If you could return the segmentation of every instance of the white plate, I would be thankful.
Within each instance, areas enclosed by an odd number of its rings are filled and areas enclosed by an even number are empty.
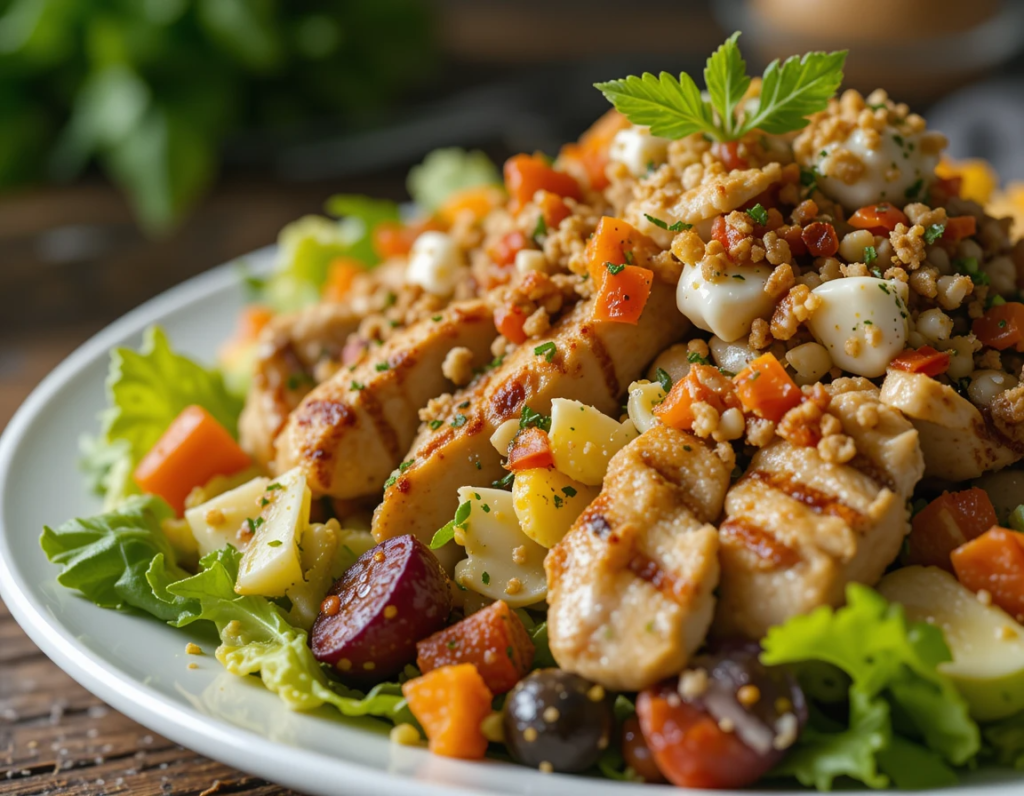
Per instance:
[[[86,343],[47,377],[16,414],[0,441],[0,592],[18,622],[41,649],[78,682],[117,709],[164,736],[225,763],[310,794],[333,796],[342,792],[354,795],[527,794],[534,796],[633,796],[670,790],[558,775],[545,775],[526,768],[493,762],[468,763],[433,757],[422,749],[394,746],[377,724],[340,719],[330,709],[306,715],[289,711],[254,678],[239,678],[226,674],[211,656],[186,656],[185,643],[196,639],[211,653],[211,641],[149,620],[98,608],[55,583],[56,568],[48,563],[37,542],[42,526],[97,512],[99,500],[86,494],[77,465],[79,435],[95,431],[95,414],[103,405],[109,349],[117,345],[139,346],[143,329],[153,323],[162,323],[177,349],[208,362],[230,332],[244,299],[238,273],[229,265],[193,279],[133,311]],[[1010,796],[1021,793],[1021,774],[989,771],[956,789],[941,791],[948,796]],[[251,268],[267,268],[273,256],[269,249],[248,258]]]

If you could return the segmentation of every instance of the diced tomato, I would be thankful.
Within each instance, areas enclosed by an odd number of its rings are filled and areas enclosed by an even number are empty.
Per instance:
[[[437,212],[438,218],[450,227],[458,218],[469,215],[476,221],[480,221],[505,201],[505,194],[500,186],[492,185],[482,185],[461,190],[449,197]]]
[[[488,255],[494,263],[500,266],[510,266],[514,264],[518,252],[528,247],[530,240],[522,231],[514,230],[504,235],[487,250]]]
[[[1013,347],[1018,351],[1024,351],[1024,304],[1017,302],[1008,302],[1001,305],[994,306],[987,310],[983,316],[974,320],[972,326],[972,331],[984,345],[999,350],[1003,350]]]
[[[727,223],[724,214],[716,217],[712,224],[711,234],[713,239],[719,242],[728,253],[732,248],[746,237],[745,233]]]
[[[838,251],[839,241],[833,225],[826,222],[814,222],[803,228],[801,236],[810,254],[816,257],[830,257]]]
[[[557,229],[562,220],[571,214],[571,210],[561,197],[556,194],[546,191],[541,194],[539,204],[547,229],[552,230]]]
[[[179,515],[183,512],[186,498],[193,488],[204,484],[217,475],[230,476],[250,466],[251,460],[235,441],[229,432],[202,407],[194,405],[183,410],[141,461],[134,472],[134,480],[142,491],[162,497]]]
[[[772,353],[765,353],[751,362],[748,367],[735,376],[734,381],[737,396],[745,409],[774,422],[779,422],[788,411],[802,402],[803,393]]]
[[[434,219],[425,219],[407,225],[394,221],[387,221],[379,223],[374,229],[372,235],[373,248],[378,257],[385,259],[408,255],[416,239],[423,232],[429,230],[443,231],[444,227]]]
[[[1014,617],[1018,621],[1024,621],[1024,535],[997,526],[954,550],[951,555],[952,565],[958,579],[964,586],[976,592],[987,591],[991,596],[992,602]]]
[[[956,243],[965,238],[975,235],[977,230],[977,221],[974,216],[964,215],[962,216],[955,216],[947,219],[944,232],[943,231],[942,240],[947,243]]]
[[[721,161],[728,170],[749,169],[749,161],[739,155],[739,147],[740,145],[738,141],[730,141],[728,142],[715,142],[711,148],[711,155]]]
[[[490,713],[493,696],[475,666],[469,663],[439,667],[403,684],[402,689],[410,710],[427,734],[429,750],[440,756],[467,759],[482,759],[486,752],[488,742],[481,729],[482,722]]]
[[[908,225],[908,218],[901,210],[885,202],[861,207],[849,218],[848,223],[855,228],[871,230],[873,234],[885,236],[896,228],[897,224],[903,224]]]
[[[516,305],[511,306],[501,305],[494,312],[495,326],[498,332],[511,342],[518,345],[524,342],[527,338],[524,328],[526,317],[522,309]]]
[[[449,664],[471,663],[476,667],[488,688],[494,694],[507,693],[528,672],[534,656],[535,648],[523,623],[504,601],[498,601],[485,608],[417,643],[417,664],[423,674]]]
[[[322,292],[323,300],[331,302],[339,302],[345,299],[357,275],[366,270],[360,261],[347,257],[338,257],[331,262]]]
[[[940,352],[930,346],[923,346],[917,349],[905,349],[891,361],[889,367],[892,369],[914,373],[919,373],[934,377],[946,372],[950,363],[950,354],[946,352]]]
[[[559,160],[575,161],[586,176],[590,187],[594,190],[603,190],[609,183],[606,173],[611,143],[616,133],[629,126],[629,120],[613,108],[607,112],[582,134],[578,142],[567,144],[561,150]]]
[[[521,154],[512,157],[505,164],[504,169],[505,185],[514,204],[514,211],[531,201],[538,190],[545,190],[563,197],[570,197],[577,200],[582,199],[582,193],[576,180],[570,175],[551,168],[543,157]]]
[[[908,537],[908,548],[907,563],[936,566],[953,572],[950,556],[955,549],[969,541],[978,537],[997,523],[996,512],[986,492],[977,486],[969,489],[953,493],[945,492],[930,503],[913,517],[911,533]]]
[[[616,266],[617,272],[612,274],[612,269],[606,268],[595,296],[593,318],[599,321],[637,324],[650,295],[653,283],[654,271],[637,266]]]
[[[685,377],[677,381],[661,404],[655,407],[654,412],[665,425],[682,430],[692,430],[694,419],[692,405],[698,402],[707,403],[721,413],[726,409],[741,406],[732,381],[713,366],[694,364]]]

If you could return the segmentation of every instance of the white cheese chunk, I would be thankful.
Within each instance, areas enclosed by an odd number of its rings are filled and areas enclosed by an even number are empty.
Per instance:
[[[680,312],[699,328],[712,333],[726,342],[732,342],[748,334],[754,319],[769,317],[774,307],[774,301],[763,289],[773,269],[766,266],[733,266],[709,280],[704,279],[699,265],[684,265],[677,287],[677,306]]]
[[[451,237],[442,232],[430,230],[419,235],[412,246],[406,271],[407,282],[418,285],[432,295],[443,296],[450,296],[465,272],[464,259],[461,250]]]
[[[635,126],[618,131],[612,140],[609,150],[609,161],[625,165],[631,174],[636,177],[644,177],[651,168],[661,165],[666,159],[669,140],[651,134],[648,128]]]

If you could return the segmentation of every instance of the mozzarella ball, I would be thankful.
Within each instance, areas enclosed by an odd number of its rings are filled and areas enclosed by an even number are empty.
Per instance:
[[[971,401],[977,406],[990,407],[994,399],[1001,393],[1018,385],[1018,379],[1010,374],[1001,371],[991,370],[978,370],[972,375],[968,390],[968,395]]]
[[[669,140],[652,135],[647,127],[633,127],[620,130],[615,134],[609,149],[609,161],[623,164],[634,177],[644,177],[652,166],[662,165],[666,158]]]
[[[904,349],[908,334],[906,303],[907,289],[906,284],[869,277],[845,277],[824,283],[813,291],[823,302],[809,318],[807,324],[812,334],[827,350],[835,365],[853,374],[871,378],[883,375],[890,361]]]
[[[419,235],[412,246],[406,271],[406,281],[421,286],[426,292],[439,296],[448,296],[452,294],[459,281],[464,276],[464,262],[461,250],[449,235],[438,231],[426,231]]]
[[[699,265],[684,265],[677,287],[677,306],[680,312],[699,328],[712,333],[726,342],[732,342],[748,334],[755,318],[768,318],[774,307],[774,301],[763,289],[773,269],[765,266],[732,266],[708,280],[704,279]]]
[[[751,349],[746,340],[739,340],[732,342],[726,342],[713,335],[708,341],[708,345],[712,359],[718,367],[734,373],[738,373],[747,367],[749,363],[759,356],[759,352]]]

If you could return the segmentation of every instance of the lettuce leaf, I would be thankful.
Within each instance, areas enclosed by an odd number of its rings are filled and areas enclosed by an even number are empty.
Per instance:
[[[161,521],[174,517],[174,511],[161,499],[154,496],[131,496],[117,509],[92,518],[71,520],[56,528],[45,527],[39,543],[50,561],[62,567],[57,579],[61,585],[76,590],[101,607],[124,610],[132,608],[146,612],[166,621],[177,619],[183,606],[167,602],[156,596],[147,579],[147,573],[153,560],[159,558],[164,564],[166,578],[176,580],[189,576],[175,562],[173,550],[160,528]]]
[[[1024,771],[1024,712],[1021,712],[983,727],[983,734],[986,744],[986,756],[994,759],[998,764]]]
[[[379,716],[395,721],[407,720],[405,701],[397,684],[389,683],[377,685],[366,696],[329,681],[309,648],[305,632],[289,624],[274,603],[261,596],[238,596],[234,590],[241,554],[231,546],[208,554],[200,562],[200,572],[195,576],[167,584],[158,582],[160,591],[199,607],[196,611],[183,612],[174,623],[179,628],[201,620],[213,622],[222,640],[215,656],[230,673],[242,676],[258,673],[267,688],[278,695],[291,709],[308,710],[328,703],[347,716]],[[158,576],[159,567],[154,559],[154,581]]]
[[[325,210],[329,215],[343,219],[342,224],[348,243],[346,254],[370,267],[376,265],[380,260],[373,246],[372,235],[377,226],[385,222],[400,222],[400,212],[397,204],[393,201],[373,198],[354,194],[337,194],[327,200]]]
[[[435,212],[453,194],[461,190],[482,185],[502,185],[502,180],[497,168],[486,154],[478,150],[467,151],[457,147],[436,149],[429,153],[422,163],[412,168],[407,176],[407,189],[414,202],[427,212]]]
[[[764,640],[762,660],[770,665],[822,662],[836,667],[849,677],[849,719],[844,727],[824,719],[824,711],[812,711],[812,721],[793,750],[774,773],[794,776],[804,784],[828,790],[837,776],[849,776],[873,787],[885,787],[892,779],[898,786],[917,787],[922,780],[930,786],[955,780],[955,774],[947,764],[961,765],[971,761],[980,749],[980,732],[951,681],[937,670],[938,664],[951,659],[940,630],[924,623],[908,623],[901,606],[889,603],[871,589],[852,583],[847,590],[847,606],[836,610],[824,607],[771,629]],[[906,763],[910,758],[930,761],[927,776]]]

